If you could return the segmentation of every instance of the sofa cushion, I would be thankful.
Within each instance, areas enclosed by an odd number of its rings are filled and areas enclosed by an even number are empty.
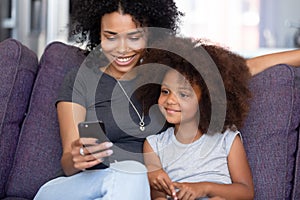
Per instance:
[[[298,119],[298,147],[296,155],[295,176],[294,174],[294,178],[295,177],[294,181],[294,185],[293,190],[292,199],[300,199],[300,67],[294,69],[295,73],[295,103],[296,109],[294,109],[294,114],[298,116],[297,121]]]
[[[1,71],[0,80],[0,143],[0,184],[0,198],[5,197],[5,191],[4,191],[10,169],[12,165],[15,152],[19,136],[20,128],[24,118],[28,105],[32,88],[38,68],[38,60],[36,54],[21,43],[13,39],[6,39],[0,43],[0,67]]]
[[[295,78],[294,69],[289,66],[281,64],[268,69],[252,78],[250,85],[251,90],[253,94],[250,111],[244,127],[241,131],[244,139],[244,142],[253,176],[255,187],[255,199],[291,199],[290,195],[293,189],[296,155],[299,133],[298,132],[300,115],[299,102],[295,102],[296,100]]]
[[[24,121],[20,135],[20,142],[16,151],[16,158],[13,165],[7,185],[7,196],[22,197],[32,199],[41,185],[60,174],[61,170],[60,163],[60,159],[62,151],[59,132],[59,128],[55,105],[58,91],[66,73],[73,68],[78,68],[85,58],[83,51],[76,47],[67,45],[60,42],[54,42],[47,46],[42,56],[40,63],[40,69],[35,82],[32,93],[27,116]]]

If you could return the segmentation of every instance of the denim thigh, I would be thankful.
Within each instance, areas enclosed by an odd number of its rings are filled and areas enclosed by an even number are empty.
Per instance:
[[[60,177],[48,182],[41,187],[34,199],[35,200],[62,200],[60,199],[69,200],[115,200],[119,199],[142,200],[150,200],[150,190],[147,175],[147,171],[144,165],[135,161],[120,161],[122,162],[112,163],[110,168],[102,170],[87,170],[69,177]]]

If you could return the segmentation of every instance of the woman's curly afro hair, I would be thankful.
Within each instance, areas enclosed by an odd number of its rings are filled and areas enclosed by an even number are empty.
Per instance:
[[[70,32],[71,36],[76,34],[78,42],[83,42],[87,41],[88,47],[91,51],[95,47],[100,44],[100,26],[103,15],[117,11],[123,14],[128,14],[132,16],[135,23],[143,27],[156,27],[168,29],[175,33],[178,28],[179,18],[184,14],[178,11],[176,4],[173,0],[71,0],[71,23]]]
[[[236,129],[236,127],[240,129],[243,125],[244,121],[249,109],[249,102],[251,95],[248,85],[251,76],[244,58],[220,46],[206,43],[200,40],[193,40],[189,38],[173,37],[173,38],[148,51],[143,63],[148,63],[151,69],[153,74],[147,76],[155,77],[158,72],[159,65],[164,65],[171,69],[175,69],[185,77],[189,81],[191,85],[198,85],[201,90],[201,99],[199,103],[200,117],[199,128],[204,134],[208,131],[223,131],[228,128]],[[149,110],[152,105],[157,103],[160,91],[160,86],[149,84],[150,86],[144,85],[140,91],[138,97],[146,103],[145,107]],[[222,127],[210,127],[212,110],[212,102],[211,95],[215,97],[214,105],[220,110],[225,109],[226,112],[225,121],[220,121]],[[220,95],[220,82],[215,82],[215,76],[211,73],[218,73],[225,88],[225,98]],[[162,80],[163,76],[167,70],[161,70],[159,79]],[[215,65],[217,70],[212,69]],[[180,52],[180,57],[177,53]],[[169,51],[173,49],[174,51]]]

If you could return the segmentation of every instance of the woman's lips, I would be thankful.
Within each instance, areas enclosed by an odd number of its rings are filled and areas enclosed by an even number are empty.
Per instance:
[[[134,54],[133,56],[121,57],[115,57],[114,63],[115,61],[116,63],[117,64],[121,66],[128,65],[134,60],[135,56]]]

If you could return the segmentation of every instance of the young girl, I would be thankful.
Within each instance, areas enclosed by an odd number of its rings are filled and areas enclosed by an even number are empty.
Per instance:
[[[186,53],[180,56],[172,52],[161,50],[153,50],[147,60],[155,63],[159,63],[169,67],[163,79],[158,104],[168,123],[172,125],[165,131],[157,135],[148,136],[144,144],[144,155],[145,163],[148,169],[148,174],[151,185],[152,199],[167,199],[168,195],[180,199],[199,199],[203,197],[231,199],[253,199],[254,191],[251,173],[242,141],[241,133],[236,129],[241,127],[248,110],[248,101],[251,96],[246,84],[250,77],[244,59],[218,46],[206,45],[186,39],[174,38],[171,44],[163,44]],[[212,116],[212,95],[218,86],[211,87],[206,84],[211,81],[203,78],[203,72],[211,70],[212,66],[209,55],[217,67],[224,82],[227,104],[225,120],[223,130],[217,131],[210,127],[210,120]],[[204,51],[208,51],[207,58]]]

